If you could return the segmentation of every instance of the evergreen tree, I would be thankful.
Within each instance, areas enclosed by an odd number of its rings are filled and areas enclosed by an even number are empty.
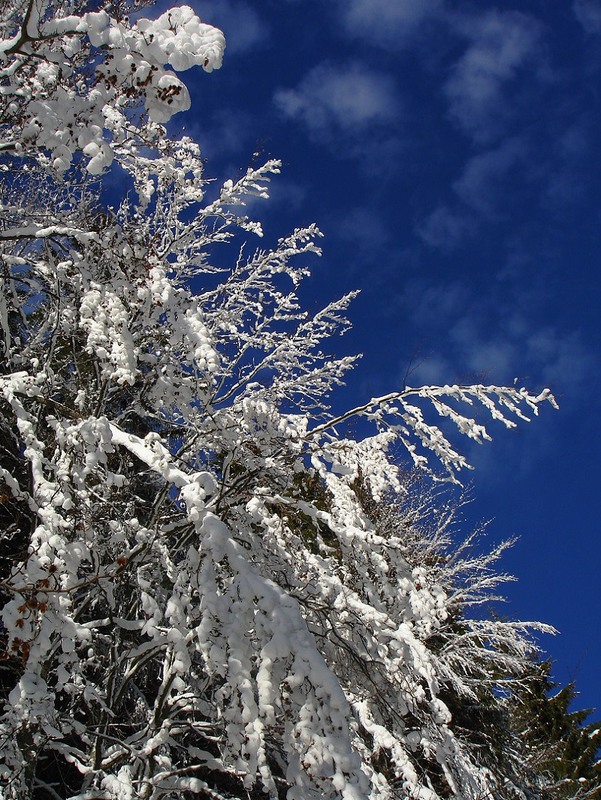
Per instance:
[[[599,754],[601,746],[601,723],[586,722],[591,710],[570,711],[570,707],[577,696],[575,684],[571,683],[557,691],[557,684],[550,679],[551,664],[548,660],[533,665],[532,674],[524,690],[514,699],[512,721],[515,730],[524,743],[532,771],[538,776],[542,800],[570,800],[584,798],[598,800],[601,796],[601,760]]]

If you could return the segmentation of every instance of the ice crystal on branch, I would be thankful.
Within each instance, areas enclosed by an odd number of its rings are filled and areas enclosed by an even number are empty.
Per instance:
[[[2,6],[0,56],[0,166],[5,177],[0,198],[0,442],[2,643],[0,777],[5,798],[63,797],[75,800],[178,797],[365,798],[480,798],[508,782],[518,787],[517,770],[483,758],[480,741],[457,725],[450,707],[475,696],[499,710],[498,684],[518,680],[529,645],[526,625],[461,623],[463,608],[489,586],[486,560],[474,563],[471,590],[461,590],[443,552],[420,562],[410,544],[422,518],[402,505],[409,489],[392,448],[400,442],[419,468],[441,466],[452,480],[466,462],[437,419],[444,417],[462,434],[478,442],[490,438],[483,424],[460,409],[476,405],[509,428],[552,396],[514,388],[475,386],[405,388],[332,417],[327,400],[355,360],[328,355],[326,340],[345,331],[350,294],[309,315],[297,297],[321,233],[314,226],[295,231],[272,248],[254,250],[250,241],[261,228],[243,215],[245,198],[266,196],[269,179],[281,166],[274,160],[223,186],[215,201],[206,202],[199,147],[189,139],[171,140],[162,124],[190,103],[178,71],[197,65],[209,72],[220,65],[224,37],[185,6],[130,25],[119,3],[16,1]],[[116,163],[130,175],[137,196],[108,209],[99,200],[97,176]],[[212,262],[213,248],[226,246],[237,232],[245,241],[229,269]],[[373,424],[373,434],[360,441],[343,434],[344,422],[360,416]]]

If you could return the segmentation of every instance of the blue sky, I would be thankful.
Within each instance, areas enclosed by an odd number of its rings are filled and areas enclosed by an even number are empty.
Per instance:
[[[599,158],[601,111],[601,0],[474,2],[435,0],[195,0],[191,3],[203,20],[223,28],[228,42],[223,66],[216,74],[186,75],[193,99],[192,111],[175,122],[201,142],[209,177],[234,177],[251,162],[277,156],[284,161],[284,173],[273,185],[272,200],[252,209],[263,220],[268,242],[314,220],[325,233],[323,258],[318,262],[305,299],[311,309],[356,287],[362,291],[351,310],[353,330],[331,346],[336,353],[364,353],[339,402],[348,406],[404,384],[468,382],[517,383],[535,389],[549,385],[556,394],[562,410],[543,409],[539,421],[510,432],[499,429],[492,445],[472,451],[474,498],[465,526],[489,518],[491,542],[516,534],[522,537],[503,565],[520,579],[507,587],[507,615],[549,622],[561,632],[541,642],[555,661],[556,680],[577,682],[580,706],[601,709],[600,490],[599,454],[600,336],[601,168]]]

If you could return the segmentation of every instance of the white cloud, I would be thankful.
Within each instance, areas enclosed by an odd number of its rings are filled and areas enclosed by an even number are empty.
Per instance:
[[[423,241],[431,247],[451,250],[473,233],[475,226],[474,221],[471,216],[461,211],[454,211],[446,205],[441,204],[424,220],[417,227],[417,233]]]
[[[601,368],[593,347],[586,342],[578,330],[561,328],[559,324],[538,324],[542,318],[540,292],[529,292],[523,285],[524,274],[516,274],[512,282],[515,291],[509,291],[504,281],[502,286],[492,275],[485,292],[475,286],[455,279],[443,282],[419,278],[408,284],[400,300],[401,310],[410,318],[426,352],[434,349],[437,358],[428,357],[415,370],[414,381],[452,381],[473,382],[478,379],[510,385],[516,376],[520,385],[527,384],[533,389],[547,385],[556,393],[561,404],[569,409],[588,384],[597,379]]]
[[[586,33],[593,34],[597,34],[601,33],[601,4],[596,0],[574,0],[572,7],[574,14]]]
[[[466,204],[484,216],[490,217],[494,216],[498,202],[499,192],[501,191],[500,182],[512,168],[519,164],[524,159],[526,148],[521,140],[514,138],[504,141],[499,147],[479,154],[468,160],[462,176],[453,184],[453,188],[458,197]]]
[[[425,334],[429,329],[437,340],[442,332],[447,334],[453,320],[464,318],[473,301],[469,288],[465,283],[456,280],[445,282],[431,282],[421,276],[406,283],[400,301],[403,312],[411,319],[413,326]]]
[[[411,362],[406,365],[401,365],[403,374],[399,376],[397,384],[401,385],[403,381],[410,386],[443,385],[455,382],[457,377],[454,365],[438,353],[432,352],[423,353],[418,352]]]
[[[527,342],[526,356],[531,362],[543,364],[543,380],[561,395],[568,398],[568,402],[573,400],[599,368],[591,351],[583,342],[580,333],[576,331],[561,333],[552,327],[548,326],[531,335]]]
[[[484,142],[494,139],[498,134],[503,121],[510,108],[510,104],[504,94],[505,85],[515,78],[532,63],[539,51],[539,25],[535,20],[517,12],[501,12],[494,10],[476,18],[471,18],[467,24],[463,19],[459,32],[472,41],[465,53],[456,64],[444,88],[449,104],[451,118],[477,141]]]
[[[275,208],[277,212],[281,217],[281,209],[286,208],[287,212],[291,214],[298,214],[304,210],[309,203],[308,194],[309,190],[306,185],[289,179],[285,172],[271,183],[268,189],[270,207]],[[263,159],[259,159],[258,163],[262,163]]]
[[[379,251],[388,246],[390,242],[390,230],[379,213],[372,208],[364,207],[356,207],[347,212],[339,222],[337,226],[337,234],[343,240],[352,243],[361,256],[372,256],[374,251]]]
[[[258,128],[256,120],[249,112],[233,107],[227,107],[216,111],[207,118],[192,117],[186,127],[185,132],[201,143],[202,156],[208,161],[211,169],[215,169],[218,161],[223,165],[224,161],[238,163],[239,158],[245,164],[256,145],[256,132]]]
[[[522,165],[526,159],[527,149],[523,141],[518,138],[512,138],[503,142],[499,147],[477,154],[467,161],[462,175],[452,186],[454,193],[459,201],[439,205],[423,220],[416,227],[417,235],[429,246],[446,250],[452,250],[475,233],[479,218],[493,219],[497,216],[500,205],[505,198],[503,180],[511,170]]]
[[[458,321],[449,331],[449,338],[453,345],[464,371],[462,380],[471,381],[473,376],[481,376],[482,380],[494,382],[509,382],[512,378],[512,372],[524,362],[520,356],[518,343],[508,336],[506,331],[500,330],[487,332],[483,320],[478,313],[473,313]]]
[[[346,29],[351,35],[385,47],[395,45],[413,35],[424,21],[437,15],[443,8],[443,0],[373,0],[342,0],[341,5],[343,23]]]
[[[392,125],[398,116],[398,101],[395,94],[393,82],[388,76],[374,72],[357,63],[352,63],[344,66],[325,64],[319,65],[309,72],[296,89],[282,89],[276,92],[274,99],[276,106],[284,115],[305,125],[314,139],[328,142],[342,135],[353,137],[358,135],[369,137],[374,129]]]
[[[224,32],[226,39],[226,47],[227,57],[248,52],[264,41],[269,31],[266,23],[260,19],[256,11],[244,2],[236,2],[236,0],[195,0],[195,9],[203,21],[216,26]]]

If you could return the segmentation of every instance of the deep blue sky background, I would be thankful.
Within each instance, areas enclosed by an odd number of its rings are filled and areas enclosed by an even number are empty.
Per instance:
[[[324,257],[318,262],[306,296],[310,308],[357,287],[363,292],[351,310],[353,331],[331,345],[336,353],[365,353],[340,402],[349,405],[402,386],[409,369],[408,383],[513,382],[535,389],[549,385],[557,395],[562,411],[543,408],[540,420],[511,432],[498,428],[493,444],[473,449],[475,497],[465,524],[489,518],[491,543],[516,534],[522,537],[503,563],[520,581],[507,586],[507,615],[549,622],[561,632],[541,642],[555,662],[554,675],[561,684],[574,679],[580,692],[579,707],[601,707],[600,471],[599,467],[601,180],[601,2],[597,0],[474,2],[432,0],[192,0],[202,19],[224,29],[228,43],[223,69],[211,75],[187,74],[193,97],[193,111],[176,122],[202,144],[208,175],[222,180],[272,156],[284,160],[284,174],[274,183],[271,200],[252,209],[264,222],[267,244],[297,226],[316,221],[324,232]]]

